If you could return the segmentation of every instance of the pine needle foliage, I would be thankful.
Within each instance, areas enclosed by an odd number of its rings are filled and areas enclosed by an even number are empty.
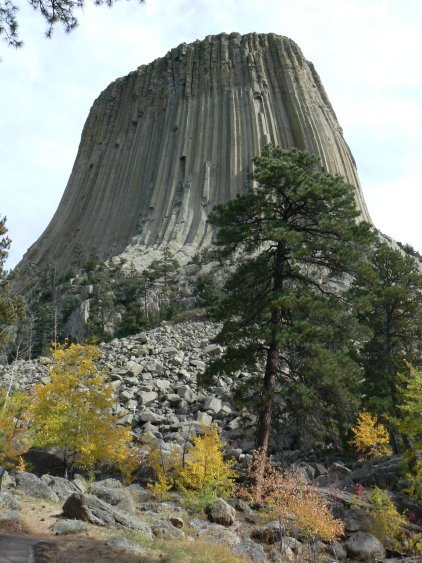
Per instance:
[[[397,381],[397,373],[406,373],[409,361],[416,369],[422,369],[422,274],[417,260],[401,251],[382,241],[377,241],[368,256],[368,268],[360,273],[353,281],[350,292],[351,298],[354,302],[358,319],[363,329],[370,331],[370,336],[365,342],[360,357],[364,372],[364,407],[379,416],[400,417],[397,407],[398,398]]]
[[[32,412],[36,444],[43,447],[56,446],[63,448],[66,474],[71,473],[75,466],[91,470],[99,461],[118,466],[122,464],[127,467],[127,459],[130,455],[129,447],[132,439],[130,431],[126,428],[117,425],[117,420],[111,413],[113,402],[113,390],[106,382],[106,373],[97,369],[95,362],[101,355],[99,349],[92,345],[84,345],[73,344],[68,347],[60,346],[52,353],[53,363],[50,372],[51,382],[45,385],[40,384],[35,387],[35,394]]]
[[[239,400],[244,404],[248,401],[256,410],[259,418],[257,441],[259,447],[267,448],[277,391],[284,401],[284,414],[288,414],[293,426],[311,434],[311,440],[324,435],[332,442],[345,428],[345,420],[354,416],[359,370],[351,358],[353,320],[344,302],[343,282],[362,264],[363,251],[372,239],[370,225],[356,221],[360,213],[356,210],[353,188],[341,178],[324,173],[317,157],[305,151],[268,146],[254,160],[253,189],[248,193],[215,208],[208,219],[211,225],[218,228],[214,258],[223,261],[230,260],[235,269],[225,284],[223,297],[213,316],[224,323],[216,341],[227,347],[224,356],[213,363],[201,380],[205,385],[221,374],[231,375],[244,368],[256,371],[257,362],[265,366],[259,376],[249,379],[246,385],[235,384]]]
[[[408,363],[406,372],[398,375],[398,408],[399,416],[397,423],[400,432],[414,443],[419,444],[422,448],[422,372]]]

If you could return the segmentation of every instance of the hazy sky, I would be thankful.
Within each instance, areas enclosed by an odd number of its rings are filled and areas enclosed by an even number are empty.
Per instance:
[[[22,3],[19,15],[21,36],[25,42],[24,48],[14,51],[0,41],[0,75],[1,79],[0,100],[2,111],[0,145],[0,215],[7,215],[9,234],[13,241],[8,264],[12,268],[48,225],[63,193],[76,155],[83,125],[93,101],[111,81],[160,56],[179,44],[222,32],[273,32],[290,37],[298,43],[307,58],[315,64],[356,160],[364,194],[375,225],[387,234],[422,251],[421,213],[422,209],[422,62],[422,0],[256,0],[147,0],[146,4],[122,0],[112,8],[89,5],[80,13],[78,29],[68,35],[58,27],[50,41],[44,38],[45,24],[30,8]]]

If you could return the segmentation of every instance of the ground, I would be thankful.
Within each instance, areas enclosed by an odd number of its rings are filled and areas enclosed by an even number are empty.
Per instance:
[[[148,557],[130,554],[107,545],[107,539],[113,536],[121,535],[134,540],[134,534],[127,535],[123,531],[89,525],[87,534],[83,535],[61,536],[54,535],[52,528],[61,515],[61,504],[43,501],[22,495],[20,496],[22,525],[21,529],[14,528],[0,529],[0,563],[6,563],[19,561],[10,557],[7,549],[14,550],[14,556],[18,546],[29,550],[28,544],[34,543],[35,563],[120,563],[151,562],[174,563],[178,562],[189,563],[246,563],[247,560],[234,557],[225,546],[208,544],[196,540],[172,541],[155,541],[143,543],[143,547],[147,547],[149,553]]]

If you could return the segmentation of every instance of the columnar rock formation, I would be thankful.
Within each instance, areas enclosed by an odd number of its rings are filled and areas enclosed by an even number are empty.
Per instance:
[[[212,234],[206,217],[213,206],[246,191],[250,186],[251,159],[269,142],[283,146],[305,148],[318,154],[326,171],[341,174],[356,187],[356,201],[365,219],[370,219],[360,188],[354,160],[344,139],[333,109],[312,63],[306,61],[298,46],[289,39],[272,34],[233,34],[206,37],[203,41],[180,45],[165,56],[117,80],[104,90],[93,105],[84,128],[78,154],[65,193],[54,217],[44,233],[25,255],[25,260],[43,265],[52,260],[62,271],[68,264],[71,253],[76,243],[96,248],[103,259],[123,252],[130,243],[134,249],[156,248],[165,243],[186,257],[211,240]]]

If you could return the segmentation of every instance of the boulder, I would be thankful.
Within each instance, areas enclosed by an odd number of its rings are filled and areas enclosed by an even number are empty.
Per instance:
[[[145,406],[148,405],[152,403],[156,400],[158,396],[156,392],[150,391],[142,391],[139,393],[140,403]]]
[[[209,543],[222,544],[232,546],[239,544],[241,540],[240,536],[233,531],[228,529],[224,526],[216,524],[209,524],[205,523],[206,525],[200,528],[197,533],[197,538],[202,538],[205,542]]]
[[[250,538],[245,538],[239,543],[232,547],[232,552],[237,556],[241,558],[246,558],[254,562],[266,562],[266,556],[263,547],[254,542]]]
[[[108,525],[132,529],[150,539],[152,538],[152,532],[150,526],[132,514],[119,510],[102,500],[93,495],[88,494],[74,493],[66,500],[63,506],[63,515],[69,518],[73,518],[97,525],[102,526]]]
[[[205,507],[205,512],[210,522],[222,525],[228,527],[234,523],[235,519],[235,509],[231,506],[222,498],[218,498],[214,501]]]
[[[283,537],[283,529],[278,521],[273,521],[265,525],[257,527],[252,529],[250,536],[251,538],[266,544],[273,544],[281,541]]]
[[[208,411],[211,411],[215,413],[219,413],[222,408],[222,402],[221,400],[214,397],[209,397],[205,400],[204,405],[204,409]]]
[[[135,513],[136,509],[136,505],[134,500],[130,493],[121,487],[121,484],[118,480],[120,487],[115,488],[102,481],[91,484],[90,493],[121,510],[132,513]]]
[[[179,528],[174,526],[171,521],[163,520],[158,520],[152,524],[152,531],[154,536],[158,538],[166,540],[179,539],[183,539],[185,536],[184,532]]]
[[[362,561],[373,562],[378,559],[382,559],[385,555],[385,551],[382,544],[376,537],[369,533],[359,531],[352,534],[344,543],[344,544],[348,557],[357,561]]]
[[[113,548],[122,550],[135,555],[146,557],[148,554],[147,550],[134,543],[125,537],[116,536],[111,538],[107,541],[107,545]]]
[[[85,492],[82,484],[75,481],[71,481],[62,477],[53,476],[46,474],[40,478],[42,482],[46,484],[58,497],[62,501],[66,500],[69,496],[75,492]]]
[[[359,508],[352,508],[346,512],[344,518],[345,528],[346,532],[358,532],[356,531],[371,532],[376,525],[375,519],[371,513],[366,510]]]
[[[86,533],[88,531],[88,527],[86,523],[82,521],[78,520],[72,520],[64,519],[56,522],[52,529],[53,533],[56,535],[66,535]]]
[[[20,508],[20,504],[18,500],[14,495],[7,491],[3,491],[1,492],[0,493],[0,510],[8,509],[11,510],[19,510]]]
[[[39,498],[55,502],[59,502],[59,497],[50,487],[34,474],[23,471],[18,471],[16,474],[16,488],[35,498]]]
[[[220,345],[214,344],[208,344],[204,349],[204,354],[211,357],[214,356],[218,356],[222,354],[222,348]]]
[[[144,369],[143,366],[133,361],[129,361],[127,364],[127,373],[129,376],[136,377],[140,375]]]

